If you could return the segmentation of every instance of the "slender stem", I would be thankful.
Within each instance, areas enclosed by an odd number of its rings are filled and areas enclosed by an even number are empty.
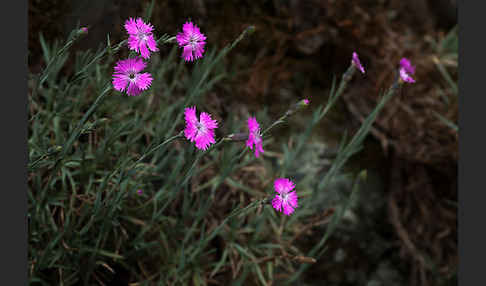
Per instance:
[[[221,52],[217,55],[215,59],[208,64],[208,67],[204,71],[204,72],[195,86],[188,94],[185,98],[183,105],[188,104],[198,91],[209,76],[216,64],[230,51],[249,33],[254,31],[254,26],[249,26],[240,34],[238,38],[234,40],[231,44],[223,48]],[[169,133],[172,133],[174,129],[178,124],[182,117],[183,113],[179,113],[174,121],[175,123]]]
[[[71,34],[63,47],[53,56],[51,58],[48,63],[46,67],[43,71],[40,77],[40,80],[38,84],[39,86],[42,85],[47,78],[48,77],[48,73],[51,68],[51,67],[56,60],[66,51],[70,48],[78,37],[77,31],[72,31]]]
[[[162,44],[171,43],[176,41],[176,37],[174,36],[167,38],[163,36],[157,40],[157,44]]]
[[[246,206],[246,207],[235,210],[228,215],[211,233],[209,236],[208,236],[203,240],[201,240],[201,242],[197,250],[192,253],[190,259],[188,260],[193,260],[195,256],[199,253],[200,249],[203,249],[206,243],[210,241],[214,236],[218,234],[221,229],[229,220],[231,218],[238,215],[257,207],[267,202],[268,198],[266,198],[253,202]]]
[[[144,154],[133,164],[132,168],[134,167],[149,155],[161,148],[161,147],[178,138],[184,137],[183,136],[183,132],[181,131],[180,133],[169,138],[163,142],[153,148]]]
[[[328,103],[325,107],[323,111],[319,116],[319,120],[320,119],[326,115],[329,110],[333,107],[335,103],[347,86],[349,82],[354,74],[355,70],[355,68],[353,64],[351,64],[346,71],[342,76],[337,92],[331,93]]]
[[[66,142],[61,148],[61,152],[54,165],[54,174],[58,170],[59,164],[64,158],[67,155],[75,141],[80,135],[83,129],[85,123],[88,119],[95,111],[101,103],[104,98],[108,95],[111,88],[111,83],[108,83],[102,93],[98,97],[81,119],[78,123],[74,130],[70,135],[69,139]]]
[[[28,169],[29,167],[29,172],[32,171],[37,164],[44,159],[48,157],[48,156],[49,155],[46,154],[42,155],[37,159],[33,162],[29,164]]]
[[[169,138],[163,142],[159,144],[147,152],[142,155],[138,160],[133,163],[131,167],[130,167],[127,172],[126,170],[120,170],[122,169],[124,164],[122,164],[109,175],[107,179],[103,182],[102,187],[104,187],[109,180],[117,173],[119,173],[120,177],[118,181],[120,183],[124,176],[122,175],[136,167],[137,164],[139,163],[149,155],[156,151],[165,145],[173,141],[174,140],[183,136],[183,132],[181,132]]]
[[[103,91],[98,97],[81,119],[78,123],[75,129],[71,134],[68,140],[62,148],[61,159],[68,153],[70,148],[73,144],[76,139],[80,136],[82,130],[85,123],[88,119],[95,111],[101,103],[104,98],[108,95],[112,88],[111,83],[108,83]]]
[[[284,123],[286,119],[288,116],[288,112],[282,116],[274,122],[262,132],[262,136],[264,135],[271,130],[271,129],[279,124]]]

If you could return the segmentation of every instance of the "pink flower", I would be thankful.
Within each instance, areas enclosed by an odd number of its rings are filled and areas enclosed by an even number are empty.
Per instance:
[[[305,105],[308,105],[310,102],[310,100],[308,99],[304,99],[303,101]]]
[[[405,82],[413,83],[416,81],[410,76],[413,75],[415,72],[415,67],[411,65],[410,61],[406,58],[402,58],[400,61],[400,65],[399,72],[401,80],[402,80]]]
[[[180,47],[183,47],[183,51],[182,56],[186,61],[192,61],[195,59],[201,58],[204,51],[205,42],[206,38],[200,31],[198,27],[191,22],[186,22],[183,26],[183,32],[177,34],[176,38],[178,43]]]
[[[411,65],[411,62],[406,58],[402,58],[400,62],[400,66],[406,70],[404,71],[410,74],[414,74],[415,72],[415,67]]]
[[[259,158],[259,153],[263,153],[264,151],[262,147],[262,140],[260,132],[260,128],[258,122],[257,122],[255,117],[250,117],[247,122],[249,131],[249,135],[246,144],[246,146],[250,147],[251,150],[253,150],[253,145],[255,145],[255,157]]]
[[[158,51],[157,44],[154,38],[152,33],[153,27],[150,23],[146,24],[140,17],[135,20],[130,17],[125,23],[124,27],[127,31],[129,35],[128,44],[130,49],[140,53],[143,58],[147,59],[150,57],[150,53],[149,49],[153,52]]]
[[[200,120],[197,119],[195,106],[189,108],[185,108],[185,115],[186,127],[184,131],[185,137],[191,141],[191,142],[195,141],[197,149],[207,150],[211,144],[211,143],[215,143],[215,136],[214,129],[218,127],[218,124],[216,120],[212,120],[210,114],[203,112],[200,115]]]
[[[128,83],[127,94],[130,95],[135,96],[140,94],[143,90],[148,89],[152,81],[151,73],[139,73],[144,69],[146,65],[141,58],[130,58],[129,59],[123,60],[118,61],[114,68],[115,70],[112,82],[115,89],[119,91],[124,91]]]
[[[401,80],[403,80],[405,82],[414,83],[415,81],[405,70],[404,68],[400,68],[399,71]]]
[[[284,215],[289,215],[294,212],[294,208],[298,206],[297,200],[298,198],[296,192],[292,191],[295,187],[293,182],[286,178],[279,178],[274,181],[274,187],[276,192],[278,193],[272,201],[272,207],[278,211],[282,212],[282,207]]]
[[[137,189],[137,192],[140,196],[142,194],[142,190],[140,188],[138,191]]]
[[[365,72],[364,67],[362,66],[360,61],[356,52],[353,52],[352,57],[352,64],[364,74]]]

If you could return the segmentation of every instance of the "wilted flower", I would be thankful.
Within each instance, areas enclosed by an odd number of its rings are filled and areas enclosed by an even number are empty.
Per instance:
[[[262,147],[262,140],[260,132],[260,128],[258,122],[257,122],[255,117],[250,117],[247,122],[249,131],[248,140],[247,138],[246,146],[250,147],[251,150],[253,150],[253,145],[255,145],[255,157],[259,158],[259,153],[263,153],[264,151]]]
[[[183,26],[183,32],[177,34],[176,38],[178,43],[180,47],[183,47],[183,51],[182,56],[185,61],[192,61],[195,59],[201,58],[204,51],[206,37],[201,33],[199,28],[191,22],[186,22]]]
[[[364,68],[361,63],[356,52],[353,52],[352,57],[352,64],[364,74],[365,72]]]
[[[153,27],[150,23],[146,24],[140,17],[135,20],[130,17],[125,23],[124,27],[127,31],[129,35],[128,44],[130,49],[140,53],[143,58],[147,59],[150,57],[150,53],[149,49],[153,52],[158,51],[157,44],[154,38],[152,33]]]
[[[272,207],[278,211],[282,212],[282,208],[285,215],[289,215],[294,212],[294,208],[298,206],[297,200],[298,198],[296,192],[292,191],[295,187],[293,182],[286,178],[279,178],[274,181],[274,188],[277,194],[272,201]]]
[[[211,144],[211,143],[215,143],[215,136],[214,129],[218,127],[218,124],[216,120],[212,120],[210,114],[203,112],[200,115],[200,120],[197,119],[195,106],[189,108],[185,108],[185,115],[186,127],[184,131],[185,137],[191,141],[191,142],[195,141],[198,149],[207,150]]]
[[[123,60],[118,61],[115,67],[114,66],[115,71],[113,75],[113,85],[116,90],[123,91],[125,90],[128,83],[127,94],[133,96],[139,95],[142,91],[148,89],[152,81],[151,73],[139,73],[144,69],[146,65],[141,58],[130,58],[129,59]]]
[[[410,61],[406,58],[402,58],[400,62],[399,75],[400,73],[400,79],[405,82],[413,83],[416,81],[410,76],[413,75],[415,72],[415,67],[411,65]]]

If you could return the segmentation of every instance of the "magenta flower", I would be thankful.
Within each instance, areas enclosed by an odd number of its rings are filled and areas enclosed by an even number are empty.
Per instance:
[[[262,140],[260,132],[260,128],[258,122],[257,122],[255,117],[250,117],[247,122],[249,131],[248,140],[247,138],[246,146],[253,150],[253,145],[255,145],[255,157],[259,158],[259,153],[263,153],[264,151],[262,147]]]
[[[142,194],[142,190],[140,188],[138,191],[137,189],[137,192],[140,196]]]
[[[401,80],[402,80],[405,82],[413,83],[416,81],[410,76],[413,75],[415,72],[415,67],[411,65],[410,61],[406,58],[402,58],[400,61],[400,65],[399,72]]]
[[[180,47],[183,47],[183,51],[182,56],[185,61],[192,61],[196,59],[201,58],[204,51],[205,42],[206,38],[200,31],[198,27],[191,22],[186,22],[183,26],[183,32],[177,34],[176,38],[178,43]]]
[[[414,74],[415,72],[415,67],[411,65],[411,62],[406,58],[402,58],[400,61],[400,66],[406,70],[404,71],[410,74]]]
[[[150,53],[149,49],[153,52],[158,51],[157,44],[154,38],[152,33],[153,27],[150,23],[146,24],[140,17],[135,20],[130,18],[126,21],[124,26],[128,33],[129,34],[128,43],[130,49],[140,53],[143,58],[147,59],[150,57]]]
[[[185,137],[191,141],[191,142],[195,141],[197,149],[207,150],[211,144],[211,143],[215,143],[215,136],[214,129],[218,127],[218,124],[216,120],[212,120],[210,114],[203,112],[200,115],[200,120],[197,119],[195,106],[189,108],[185,108],[185,116],[186,126],[184,131]]]
[[[294,212],[294,208],[298,206],[297,200],[298,198],[296,192],[292,191],[295,186],[293,182],[286,178],[279,178],[274,181],[274,187],[276,192],[278,193],[272,201],[273,208],[282,213],[282,207],[284,215],[289,215]]]
[[[352,57],[352,64],[364,74],[365,72],[364,67],[362,66],[360,61],[356,52],[353,52]]]
[[[308,99],[304,99],[303,101],[305,105],[308,105],[310,102],[310,100]]]
[[[114,88],[119,91],[124,91],[128,83],[127,93],[128,95],[135,96],[139,95],[142,91],[148,89],[152,81],[151,73],[139,73],[144,69],[146,65],[141,58],[130,58],[129,59],[123,60],[118,61],[115,67],[114,66],[115,71],[113,75],[113,80],[112,80]]]

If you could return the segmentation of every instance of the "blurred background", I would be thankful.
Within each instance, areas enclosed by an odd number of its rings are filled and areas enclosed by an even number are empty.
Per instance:
[[[327,259],[320,260],[308,269],[305,279],[311,285],[455,285],[458,261],[457,244],[457,174],[458,134],[454,124],[458,117],[457,82],[457,4],[455,0],[350,0],[346,1],[324,0],[271,0],[267,1],[241,0],[183,0],[177,1],[155,1],[151,22],[154,26],[156,37],[164,34],[175,35],[190,18],[207,37],[207,49],[228,45],[248,25],[255,25],[256,31],[249,40],[242,41],[224,60],[230,76],[216,85],[207,96],[210,112],[223,119],[239,114],[256,113],[266,109],[270,118],[280,116],[290,104],[302,98],[310,98],[311,104],[326,103],[333,76],[340,77],[349,65],[353,51],[357,51],[367,74],[355,76],[336,106],[313,133],[306,157],[299,158],[303,165],[312,164],[313,158],[332,159],[332,154],[345,130],[352,135],[376,104],[379,95],[393,83],[400,58],[407,56],[416,67],[416,83],[407,85],[387,105],[379,117],[365,143],[365,149],[353,158],[346,171],[368,169],[368,180],[360,195],[359,203],[347,214],[345,223],[328,242]],[[77,23],[89,27],[89,34],[74,46],[75,50],[95,49],[106,43],[106,33],[110,34],[113,43],[124,39],[126,35],[123,24],[127,18],[142,16],[150,1],[104,0],[69,1],[53,0],[29,0],[29,71],[36,74],[45,66],[39,41],[40,32],[47,41],[64,40]],[[292,118],[291,123],[277,131],[280,135],[290,134],[302,128],[311,110]],[[312,245],[319,238],[311,229],[300,245]],[[168,53],[169,47],[163,46],[159,54]]]

